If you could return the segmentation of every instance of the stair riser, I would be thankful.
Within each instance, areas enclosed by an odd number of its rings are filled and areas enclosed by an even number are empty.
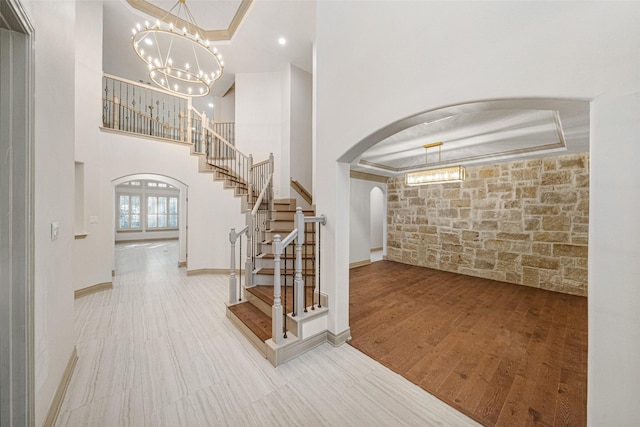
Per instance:
[[[267,253],[268,254],[272,254],[273,252],[273,247],[272,243],[261,243],[259,249],[261,254]],[[309,256],[311,255],[314,247],[314,243],[313,242],[309,242],[302,246],[303,255],[305,250],[305,245],[307,248],[307,252]],[[289,254],[293,253],[294,249],[289,248],[288,250],[287,250]]]
[[[267,268],[274,269],[274,259],[268,259],[256,258],[256,263],[255,268],[258,269],[263,268]],[[313,270],[315,265],[313,259],[302,259],[302,268],[305,270]],[[295,265],[295,260],[291,259],[287,259],[286,264],[287,268],[293,268]],[[285,260],[281,258],[281,268],[284,268]]]
[[[279,220],[290,221],[293,223],[295,216],[295,212],[283,211],[273,211],[272,214],[272,218],[275,220]]]
[[[290,221],[293,223],[295,216],[296,212],[294,211],[279,211],[275,210],[277,211],[272,211],[272,219],[277,220],[281,220]],[[314,212],[312,211],[305,210],[303,212],[305,216],[314,216]]]
[[[226,312],[228,318],[232,321],[232,322],[258,351],[265,357],[267,353],[266,344],[259,339],[247,326],[243,324],[241,320],[236,317],[228,308]]]
[[[267,240],[273,241],[276,235],[280,235],[281,239],[281,240],[287,237],[287,235],[292,231],[267,231],[265,234],[266,241]],[[305,242],[308,243],[313,243],[315,239],[315,234],[313,233],[305,233]],[[290,250],[292,249],[287,249]]]
[[[268,285],[273,286],[274,282],[274,278],[273,275],[265,274],[255,274],[254,277],[254,285]],[[287,286],[291,286],[294,282],[294,278],[293,275],[287,275]],[[281,276],[281,286],[284,286],[285,280],[285,276]],[[313,280],[308,277],[308,280]],[[309,282],[310,285],[314,282]]]
[[[295,222],[292,218],[291,220],[271,220],[269,223],[269,228],[271,229],[286,230],[293,230],[295,227]]]
[[[295,211],[296,209],[296,199],[290,198],[292,199],[276,199],[274,200],[274,204],[275,210],[284,211]]]

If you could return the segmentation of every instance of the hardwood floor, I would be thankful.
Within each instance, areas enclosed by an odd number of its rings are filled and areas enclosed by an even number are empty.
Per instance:
[[[555,425],[586,426],[587,354],[587,299],[543,290],[386,261],[350,270],[350,323],[352,338],[350,344],[462,412],[486,426]]]
[[[164,426],[168,427],[217,426],[477,426],[474,421],[350,346],[335,347],[324,344],[275,369],[248,341],[225,316],[229,277],[220,275],[187,276],[184,269],[177,269],[177,242],[116,244],[116,275],[113,288],[77,299],[75,307],[78,360],[56,426]]]

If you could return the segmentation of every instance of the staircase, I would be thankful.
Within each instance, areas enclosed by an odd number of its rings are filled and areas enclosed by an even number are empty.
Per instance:
[[[279,259],[281,266],[280,273],[281,295],[283,314],[280,328],[274,328],[274,279],[276,256],[273,252],[273,243],[278,240],[278,236],[288,236],[295,229],[296,199],[274,200],[274,209],[264,240],[259,243],[260,253],[255,256],[255,263],[253,267],[253,285],[242,289],[242,301],[227,305],[227,316],[260,352],[276,366],[285,362],[310,349],[326,341],[325,333],[314,333],[318,322],[325,320],[327,309],[327,299],[318,286],[316,290],[316,273],[317,257],[315,235],[315,224],[307,223],[301,248],[301,276],[302,286],[295,286],[295,254],[293,248],[286,250]],[[303,215],[309,218],[314,217],[314,211],[300,211]]]
[[[296,199],[273,200],[274,160],[272,154],[267,160],[254,164],[252,156],[244,154],[235,148],[233,123],[212,122],[192,107],[190,98],[177,96],[136,83],[105,74],[103,78],[103,127],[121,132],[130,133],[190,145],[192,155],[198,156],[198,170],[203,173],[209,173],[242,200],[241,208],[246,220],[246,227],[238,233],[233,228],[228,236],[231,244],[228,317],[260,352],[275,366],[281,364],[330,339],[327,329],[328,300],[321,291],[320,266],[320,231],[327,218],[316,216],[314,211],[296,208]],[[237,243],[242,247],[243,236],[246,242],[245,271],[245,284],[237,276],[235,247]]]
[[[296,207],[296,199],[273,200],[272,182],[274,163],[273,155],[266,161],[254,164],[251,156],[245,156],[207,125],[206,118],[194,115],[196,122],[191,128],[202,129],[200,134],[196,133],[192,151],[199,156],[200,171],[211,173],[238,197],[243,197],[242,209],[246,217],[246,227],[238,233],[231,231],[230,240],[232,244],[231,255],[230,297],[227,309],[227,316],[259,351],[264,356],[275,366],[281,364],[326,341],[327,298],[322,292],[316,275],[319,270],[319,253],[316,233],[324,219],[316,216],[313,210],[304,211]],[[236,277],[235,248],[236,240],[246,238],[245,284],[239,284]],[[284,252],[278,255],[275,247],[288,237],[290,242],[283,246]],[[300,264],[296,272],[297,256]]]

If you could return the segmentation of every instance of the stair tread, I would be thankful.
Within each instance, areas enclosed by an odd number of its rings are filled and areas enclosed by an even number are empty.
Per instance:
[[[270,317],[265,314],[252,304],[248,302],[243,302],[243,303],[232,305],[227,308],[260,339],[264,342],[271,338],[271,334],[272,322]]]
[[[274,287],[271,285],[258,285],[245,289],[250,293],[256,297],[269,305],[273,305],[274,297],[273,298]],[[283,287],[283,293],[281,296],[281,302],[284,307],[284,304],[285,299],[284,292],[286,292],[286,303],[285,312],[290,313],[293,309],[293,292],[291,287],[287,287],[285,290]],[[314,289],[312,286],[305,287],[307,304],[311,302]]]

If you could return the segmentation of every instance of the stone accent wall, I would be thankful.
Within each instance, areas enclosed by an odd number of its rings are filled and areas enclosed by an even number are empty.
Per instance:
[[[583,296],[587,295],[588,220],[589,208],[589,153],[582,153],[467,168],[467,180],[461,183],[435,184],[420,186],[405,186],[403,175],[390,180],[388,184],[388,238],[387,259],[394,261]]]

